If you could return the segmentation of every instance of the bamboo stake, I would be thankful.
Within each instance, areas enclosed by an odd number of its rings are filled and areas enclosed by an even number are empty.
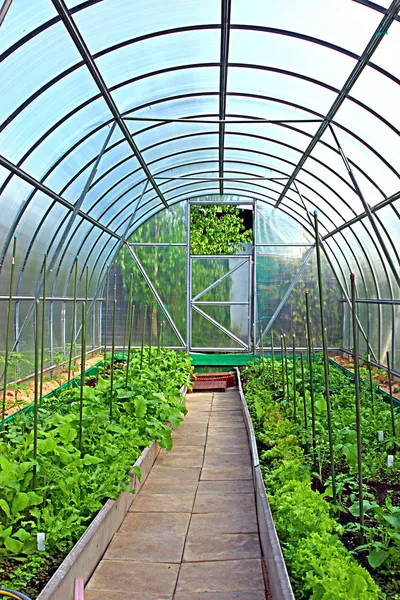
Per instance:
[[[332,488],[333,503],[336,504],[336,484],[335,469],[332,425],[332,414],[330,397],[329,376],[328,346],[327,341],[327,335],[325,325],[324,305],[323,284],[321,259],[320,246],[320,242],[318,226],[318,215],[317,211],[314,211],[314,221],[316,246],[317,268],[319,295],[321,329],[323,352],[324,369],[325,389],[325,393],[327,408],[327,418],[328,432]]]
[[[149,348],[148,365],[150,368],[151,363],[151,359],[152,343],[152,335],[153,319],[154,321],[153,314],[153,307],[151,304],[150,309],[150,316],[151,314],[150,323],[150,327],[149,344]]]
[[[300,354],[301,371],[302,379],[302,385],[303,407],[304,428],[306,432],[306,437],[305,452],[307,455],[309,450],[308,447],[308,429],[307,414],[306,391],[305,379],[304,366],[304,359],[302,351]]]
[[[86,302],[82,302],[82,311],[81,334],[81,362],[80,385],[80,399],[79,422],[79,450],[82,459],[83,456],[83,406],[84,384],[85,375],[86,351]]]
[[[74,345],[75,337],[76,305],[77,292],[78,272],[78,257],[76,257],[75,262],[75,268],[74,289],[73,312],[71,332],[71,340],[69,356],[68,369],[68,388],[70,387],[71,373],[72,362],[73,356],[73,351]]]
[[[355,283],[355,276],[352,272],[350,276],[351,286],[352,316],[353,342],[354,350],[354,373],[356,408],[357,451],[358,463],[358,480],[359,506],[361,533],[361,542],[363,539],[364,514],[363,495],[363,484],[362,461],[361,423],[360,412],[360,384],[359,361],[358,335]]]
[[[273,333],[271,330],[271,357],[272,377],[272,383],[275,388],[275,370],[274,351],[274,340]]]
[[[161,321],[161,349],[163,349],[164,337],[164,332],[165,322],[163,321]]]
[[[41,351],[40,374],[40,380],[39,403],[42,407],[43,388],[44,372],[44,362],[45,340],[45,326],[46,308],[46,304],[47,272],[47,255],[45,252],[44,256],[43,267],[43,293],[42,314],[42,318],[41,345]]]
[[[296,386],[296,337],[294,333],[293,335],[293,404],[294,410],[293,414],[295,423],[297,420],[297,402],[296,391],[297,393]]]
[[[126,313],[125,327],[124,329],[123,350],[123,358],[125,355],[126,337],[127,329],[128,331],[128,338],[129,336],[129,329],[128,329],[130,325],[130,311],[132,303],[133,287],[133,273],[130,273],[130,283],[128,297],[128,309]]]
[[[104,343],[104,367],[106,366],[107,352],[108,330],[107,332],[108,327],[108,323],[109,301],[108,297],[109,283],[109,268],[107,267],[106,281],[105,286],[105,295],[106,301],[105,316],[105,320]]]
[[[368,358],[367,365],[368,363],[369,381],[370,390],[371,402],[371,408],[373,416],[375,415],[374,398],[374,393],[372,375],[372,369],[370,353],[369,337],[368,336],[366,340],[367,342],[367,352]]]
[[[131,355],[132,337],[134,320],[135,306],[133,303],[132,306],[130,310],[130,324],[129,328],[128,347],[128,351],[126,369],[126,387],[128,387],[129,373],[130,361]]]
[[[311,342],[311,324],[309,306],[309,295],[308,291],[305,292],[306,304],[306,316],[307,338],[308,358],[310,381],[310,392],[311,406],[312,428],[312,441],[313,463],[313,471],[316,472],[316,441],[315,418],[315,407],[314,394],[313,371],[312,355]]]
[[[158,329],[158,357],[160,354],[161,338],[161,328],[162,322],[160,322]]]
[[[264,351],[263,340],[263,336],[262,327],[260,327],[260,349],[261,367],[261,372],[263,372],[264,368]]]
[[[9,343],[11,323],[11,319],[13,304],[13,287],[15,268],[16,248],[17,240],[17,236],[15,233],[13,240],[12,260],[11,264],[9,294],[8,309],[6,330],[5,351],[5,359],[3,375],[3,393],[2,404],[1,427],[1,431],[3,431],[4,427],[6,405],[8,372],[9,360],[8,356],[9,350]]]
[[[114,282],[113,305],[113,309],[112,332],[112,346],[110,366],[111,371],[110,372],[110,422],[112,422],[113,412],[113,403],[114,381],[114,366],[115,344],[116,315],[117,304],[116,293],[116,274],[114,274]]]
[[[387,359],[388,375],[389,390],[390,402],[391,413],[392,431],[392,435],[395,441],[396,434],[395,421],[395,415],[393,399],[392,392],[392,379],[390,367],[390,361],[389,352],[387,352],[386,355]],[[395,443],[394,446],[395,448]],[[394,448],[393,451],[394,453]]]
[[[35,490],[37,485],[37,449],[38,427],[38,404],[39,382],[39,329],[40,307],[40,303],[37,299],[35,309],[35,334],[34,357],[34,413],[33,436],[33,468],[32,489]]]
[[[285,377],[284,360],[284,356],[283,339],[283,335],[281,335],[281,372],[283,391],[283,398],[285,398]]]
[[[144,314],[142,332],[141,351],[140,366],[140,370],[142,370],[143,364],[144,345],[145,339],[145,331],[147,315],[147,304],[145,304],[144,309]]]
[[[285,372],[287,396],[288,400],[290,398],[289,383],[289,377],[288,364],[287,351],[286,334],[284,334],[283,337],[284,348],[285,366]]]

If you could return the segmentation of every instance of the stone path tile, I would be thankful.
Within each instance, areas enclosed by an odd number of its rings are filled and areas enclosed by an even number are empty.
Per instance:
[[[208,535],[188,535],[184,551],[183,562],[192,562],[215,561],[240,559],[261,558],[261,552],[258,534],[217,534],[213,533]]]
[[[251,466],[229,466],[225,467],[217,467],[203,468],[201,472],[201,480],[213,480],[217,481],[232,480],[241,480],[252,479],[252,471]]]
[[[130,511],[133,512],[140,512],[142,513],[153,512],[157,513],[162,512],[191,513],[193,507],[195,496],[195,492],[187,493],[169,494],[167,499],[163,493],[158,494],[152,493],[146,493],[142,492],[131,506]]]
[[[264,589],[259,591],[231,592],[226,593],[222,592],[202,592],[198,593],[190,592],[179,592],[174,595],[174,600],[265,600],[266,597]],[[125,599],[130,600],[130,596]],[[116,600],[120,600],[119,596]],[[97,600],[103,600],[103,598]],[[152,600],[150,597],[148,600]]]
[[[190,518],[190,514],[186,513],[150,513],[148,514],[129,512],[125,518],[119,530],[120,533],[129,533],[135,535],[136,533],[151,536],[155,536],[165,534],[185,535],[187,532]]]
[[[224,513],[215,513],[193,514],[190,523],[188,535],[203,534],[210,535],[214,533],[228,533],[232,534],[239,533],[258,533],[257,520],[254,512],[245,512],[238,510]]]
[[[155,464],[152,469],[148,478],[149,481],[153,481],[156,479],[159,481],[165,480],[170,481],[176,480],[189,481],[198,481],[200,474],[201,470],[200,468],[170,467],[163,465],[159,465]]]
[[[137,593],[127,590],[119,592],[113,591],[111,597],[109,591],[103,591],[99,590],[91,591],[86,588],[85,591],[85,600],[110,600],[112,597],[112,600],[173,600],[173,596],[169,595],[151,594],[146,593],[145,597],[141,592]],[[215,600],[219,600],[218,598]]]
[[[198,487],[198,482],[196,481],[185,482],[180,480],[168,481],[159,481],[155,479],[151,481],[146,481],[142,489],[141,490],[141,494],[162,494],[166,496],[177,494],[193,493],[194,496]]]
[[[261,561],[258,559],[251,559],[247,560],[240,560],[209,562],[183,563],[180,570],[176,594],[180,592],[217,592],[256,591],[263,590],[264,586],[261,567]]]
[[[113,538],[104,556],[104,560],[116,560],[144,562],[181,563],[185,541],[185,535],[159,534],[152,536],[144,534],[116,533]]]
[[[169,456],[165,455],[158,457],[155,463],[155,467],[163,466],[170,467],[184,467],[188,468],[197,467],[201,467],[203,463],[203,454],[200,454],[196,456],[191,455],[185,456],[182,454],[172,454]]]
[[[250,454],[247,453],[243,454],[225,454],[222,452],[219,454],[212,454],[214,455],[207,454],[204,460],[204,469],[210,468],[223,467],[233,467],[240,468],[244,467],[251,466],[251,461]]]
[[[237,494],[242,493],[254,493],[254,488],[252,480],[234,480],[230,481],[200,481],[198,488],[198,494],[209,493],[222,492],[224,493],[233,492]]]
[[[232,510],[249,511],[255,511],[255,500],[254,493],[241,494],[233,493],[223,492],[205,493],[197,493],[192,513],[215,513],[220,512],[224,513]]]
[[[189,446],[196,447],[200,446],[204,448],[206,440],[206,434],[196,434],[192,435],[186,434],[188,435],[178,434],[177,432],[173,434],[173,443],[175,448],[182,446]]]
[[[102,560],[93,575],[87,587],[91,591],[98,589],[103,591],[106,590],[110,592],[119,591],[126,589],[131,590],[138,594],[142,594],[143,600],[148,594],[172,596],[173,595],[180,566],[176,564],[158,563],[143,563],[131,561]]]

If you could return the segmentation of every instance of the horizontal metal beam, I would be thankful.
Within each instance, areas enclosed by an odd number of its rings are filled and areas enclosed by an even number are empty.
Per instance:
[[[196,305],[200,305],[219,306],[224,306],[249,305],[249,302],[243,301],[194,301],[193,299],[192,303]]]
[[[71,211],[74,211],[74,205],[60,196],[50,188],[49,188],[3,156],[0,154],[0,166],[4,167],[12,173],[16,175],[36,189],[42,192]],[[95,219],[91,217],[80,209],[77,214],[81,217],[111,236],[120,240],[120,236],[113,231],[104,226]]]
[[[168,247],[172,246],[179,247],[186,247],[186,243],[182,243],[154,242],[129,242],[130,247],[131,246],[138,247]]]
[[[400,0],[394,0],[391,4],[366,47],[336,98],[321,125],[306,149],[284,188],[276,204],[276,208],[282,202],[293,182],[337,113],[349,94],[351,90],[368,64],[375,51],[378,47],[394,20],[400,9]]]
[[[356,298],[356,303],[374,304],[395,305],[400,305],[400,299],[388,299],[360,298]],[[344,299],[339,300],[344,303],[347,303],[347,298],[342,298]]]
[[[22,295],[12,296],[12,301],[16,302],[29,301],[33,301],[37,300],[42,301],[43,297],[28,296]],[[75,298],[71,297],[64,297],[46,296],[46,301],[51,302],[73,302]],[[9,296],[0,296],[0,302],[9,300]],[[106,299],[102,298],[88,298],[89,301],[95,300],[100,302]],[[76,298],[76,301],[86,301],[86,297]]]
[[[269,124],[292,123],[310,123],[321,122],[322,118],[314,119],[268,119],[260,117],[256,117],[245,119],[221,119],[217,118],[213,119],[184,117],[175,119],[165,118],[158,118],[144,117],[126,116],[123,120],[136,121],[170,123],[186,123],[209,124],[230,124],[234,125],[239,124]]]
[[[99,90],[110,111],[118,125],[123,135],[146,175],[153,188],[165,207],[169,207],[163,195],[151,173],[125,122],[97,66],[93,57],[90,52],[65,3],[64,0],[52,0],[53,5],[61,18],[67,30]]]
[[[276,177],[257,176],[241,177],[225,177],[227,176],[219,177],[202,177],[180,176],[169,176],[171,177],[163,176],[155,176],[155,179],[165,180],[169,181],[180,180],[185,180],[197,182],[220,181],[236,181],[238,182],[243,181],[256,180],[260,180],[275,181]],[[270,171],[269,167],[265,167]]]

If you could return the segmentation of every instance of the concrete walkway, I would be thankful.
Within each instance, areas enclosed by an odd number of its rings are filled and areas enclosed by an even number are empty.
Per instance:
[[[189,394],[187,398],[188,415],[175,433],[173,450],[169,453],[162,450],[147,480],[87,586],[84,600],[206,600],[266,600],[255,506],[249,446],[238,391],[231,390],[225,393],[203,394]]]

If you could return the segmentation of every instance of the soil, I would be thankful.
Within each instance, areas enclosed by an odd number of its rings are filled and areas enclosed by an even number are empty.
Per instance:
[[[389,394],[389,382],[387,378],[387,372],[383,370],[376,372],[376,368],[373,368],[373,378],[375,383],[378,384],[380,389]],[[354,368],[353,359],[349,357],[337,356],[330,357],[338,364],[352,372],[354,372]],[[400,378],[396,377],[393,377],[392,384],[392,396],[400,401]],[[367,380],[369,379],[363,376],[363,379]]]
[[[24,388],[18,393],[18,401],[16,403],[14,391],[10,388],[6,394],[6,410],[5,415],[6,417],[16,412],[33,402],[34,398],[34,380],[30,380],[20,385]],[[67,363],[61,373],[58,373],[56,378],[45,377],[43,384],[43,397],[61,385],[67,382],[68,376]],[[97,354],[88,356],[86,359],[86,368],[88,369],[103,359],[103,354]],[[74,377],[79,373],[80,359],[77,359],[74,363],[72,377]]]

